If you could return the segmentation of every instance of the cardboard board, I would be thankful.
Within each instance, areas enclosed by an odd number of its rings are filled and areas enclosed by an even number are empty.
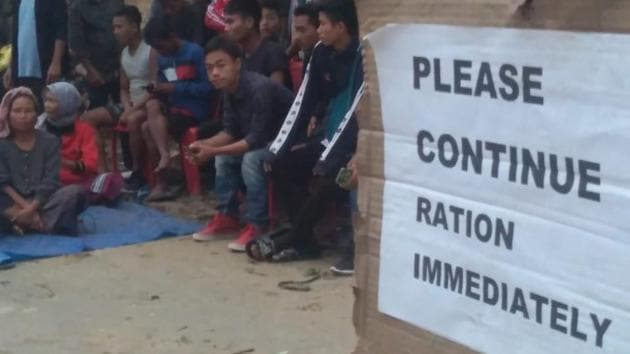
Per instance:
[[[359,206],[360,212],[356,233],[357,248],[354,323],[360,338],[355,354],[406,354],[473,353],[470,349],[383,314],[378,309],[379,259],[384,186],[384,141],[379,88],[376,71],[375,59],[369,44],[365,42],[365,70],[369,87],[359,109],[360,131],[358,154],[359,158],[360,180]],[[388,24],[423,23],[474,26],[546,29],[578,31],[609,32],[630,32],[630,0],[534,0],[525,2],[512,0],[356,0],[362,35],[370,33]]]

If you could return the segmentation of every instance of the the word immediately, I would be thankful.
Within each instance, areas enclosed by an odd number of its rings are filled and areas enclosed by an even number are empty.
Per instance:
[[[433,76],[434,90],[438,92],[480,97],[486,95],[494,100],[500,98],[509,102],[517,101],[521,96],[524,103],[540,105],[544,105],[544,97],[535,94],[533,90],[542,90],[542,81],[543,69],[539,67],[524,66],[520,69],[511,64],[501,64],[496,70],[498,81],[493,74],[493,70],[489,62],[474,63],[470,60],[453,60],[451,65],[444,70],[452,70],[452,83],[443,82],[442,61],[438,58],[431,59],[424,57],[413,57],[414,88],[420,91],[422,80]],[[473,74],[475,77],[473,82]]]
[[[504,311],[515,315],[519,315],[526,320],[533,320],[540,325],[547,326],[551,329],[585,342],[591,341],[595,346],[602,348],[604,344],[604,337],[613,322],[609,319],[601,317],[594,313],[589,313],[592,327],[583,328],[584,322],[580,322],[580,315],[584,310],[545,296],[532,292],[527,292],[518,287],[513,287],[492,278],[450,263],[416,253],[414,257],[414,263],[413,272],[414,278],[424,282],[456,293],[467,297],[473,300],[497,307]]]
[[[452,205],[447,206],[440,202],[433,205],[429,199],[419,196],[417,204],[417,221],[435,227],[441,227],[446,231],[451,231],[455,234],[463,234],[470,238],[474,237],[478,240],[484,243],[493,242],[496,247],[504,247],[509,250],[513,249],[514,229],[514,222],[510,221],[506,222],[499,218],[492,219],[487,215],[483,213],[473,213],[473,211]]]
[[[426,163],[432,163],[437,160],[444,167],[453,168],[459,165],[463,171],[471,170],[478,175],[482,174],[484,163],[491,163],[490,175],[494,178],[507,178],[509,182],[519,183],[526,186],[533,182],[536,187],[542,189],[550,186],[552,190],[560,194],[569,194],[577,184],[577,196],[584,199],[600,202],[600,193],[592,190],[591,186],[598,186],[602,183],[599,176],[600,164],[571,157],[559,158],[556,154],[541,152],[533,153],[530,149],[517,147],[489,141],[471,140],[465,137],[458,139],[449,134],[442,134],[436,139],[432,133],[422,129],[417,136],[417,149],[420,160]],[[501,163],[508,164],[507,176],[500,175],[500,167]],[[437,153],[434,148],[428,146],[437,142]],[[520,175],[518,172],[520,166]]]

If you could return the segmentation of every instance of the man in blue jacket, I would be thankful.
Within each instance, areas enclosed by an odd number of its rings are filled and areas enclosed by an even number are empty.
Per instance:
[[[203,49],[196,44],[181,39],[167,18],[157,18],[149,21],[145,29],[145,41],[155,49],[161,56],[158,62],[159,76],[159,82],[149,87],[147,91],[155,97],[147,103],[147,120],[142,127],[151,157],[156,156],[155,152],[159,153],[159,158],[155,168],[156,176],[156,183],[147,200],[156,201],[169,198],[163,176],[163,172],[168,166],[170,162],[170,153],[168,148],[169,134],[175,141],[179,142],[189,128],[197,126],[209,118],[210,105],[213,88],[208,79],[204,61]]]

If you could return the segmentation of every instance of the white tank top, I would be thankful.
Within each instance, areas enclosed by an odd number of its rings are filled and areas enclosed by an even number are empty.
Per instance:
[[[146,42],[142,41],[133,55],[130,54],[129,47],[125,47],[122,52],[121,59],[121,65],[129,81],[130,99],[134,105],[141,100],[146,93],[145,87],[150,84],[150,74],[149,65],[151,48]]]

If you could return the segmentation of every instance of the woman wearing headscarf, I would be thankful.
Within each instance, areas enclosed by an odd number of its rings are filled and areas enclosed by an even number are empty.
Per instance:
[[[47,86],[43,92],[44,106],[44,112],[38,119],[37,127],[54,135],[61,139],[61,167],[60,178],[62,185],[79,184],[88,187],[98,174],[99,149],[96,140],[96,133],[92,126],[87,123],[82,122],[79,118],[82,101],[81,95],[72,84],[65,82],[59,82]]]
[[[6,93],[0,105],[0,233],[21,232],[28,232],[32,231],[65,235],[77,235],[78,215],[86,206],[86,193],[83,187],[76,185],[61,187],[59,177],[61,161],[58,139],[49,133],[35,129],[37,117],[37,99],[29,88],[19,87]]]

